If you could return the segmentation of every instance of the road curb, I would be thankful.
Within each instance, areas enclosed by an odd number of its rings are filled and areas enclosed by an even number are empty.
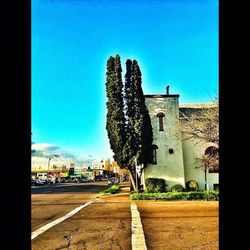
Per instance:
[[[131,241],[132,245],[132,250],[147,250],[143,228],[141,221],[140,214],[137,208],[137,206],[135,202],[131,202],[131,214],[132,220],[131,225],[132,237]]]

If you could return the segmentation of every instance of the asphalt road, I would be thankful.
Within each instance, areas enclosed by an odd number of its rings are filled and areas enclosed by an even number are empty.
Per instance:
[[[74,183],[63,184],[59,184],[47,186],[38,186],[32,187],[32,206],[31,213],[32,217],[31,224],[32,228],[32,232],[44,225],[52,221],[61,217],[69,212],[75,208],[93,199],[97,196],[100,191],[107,187],[107,182],[92,182],[90,183],[80,183],[72,184]]]
[[[107,186],[106,182],[89,183],[47,187],[39,188],[33,188],[32,201],[32,232],[49,223],[63,216],[77,207],[93,199],[94,202],[80,210],[79,212],[34,238],[31,243],[33,250],[38,250],[42,249],[51,250],[74,249],[91,249],[95,250],[116,249],[131,249],[131,224],[130,203],[128,190],[118,195],[97,198],[99,191],[103,189]]]
[[[52,193],[50,194],[66,193],[89,192],[98,192],[106,187],[107,187],[107,182],[105,181],[101,182],[95,182],[75,183],[61,183],[50,185],[33,186],[32,189],[32,194],[45,194]]]

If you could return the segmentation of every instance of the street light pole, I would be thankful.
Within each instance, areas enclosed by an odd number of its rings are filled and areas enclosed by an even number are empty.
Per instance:
[[[138,181],[137,172],[135,173],[136,175],[136,192],[138,195]]]
[[[137,171],[137,159],[135,156],[135,170],[136,184],[136,192],[138,195],[138,184]]]

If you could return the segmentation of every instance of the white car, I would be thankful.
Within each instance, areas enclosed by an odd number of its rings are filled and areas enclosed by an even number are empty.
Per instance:
[[[119,183],[119,179],[116,177],[112,177],[108,179],[108,185],[114,185]]]
[[[35,181],[35,185],[43,185],[47,182],[45,180],[41,179],[36,179]]]
[[[56,179],[53,177],[49,177],[51,178],[47,178],[47,183],[50,184],[54,184]]]

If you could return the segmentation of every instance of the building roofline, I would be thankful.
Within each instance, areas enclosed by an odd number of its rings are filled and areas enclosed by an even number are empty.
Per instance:
[[[217,107],[217,105],[213,103],[193,103],[187,104],[189,103],[185,104],[181,103],[179,104],[179,108],[202,108],[202,109],[205,108],[212,108]]]
[[[144,97],[149,98],[155,98],[170,97],[178,97],[181,95],[177,94],[168,95],[166,94],[154,94],[152,95],[144,95]]]

